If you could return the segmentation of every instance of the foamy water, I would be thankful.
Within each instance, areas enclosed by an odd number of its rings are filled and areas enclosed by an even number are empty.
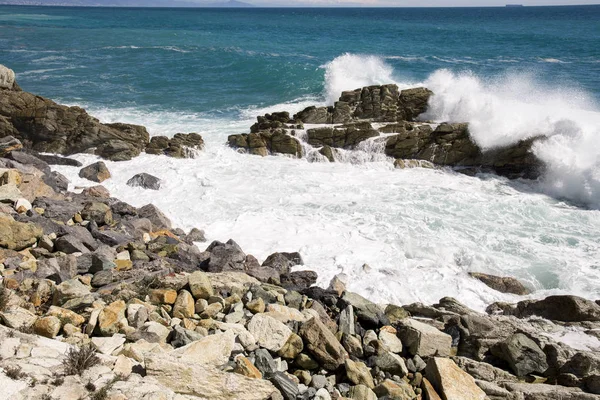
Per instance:
[[[152,134],[172,135],[178,132],[200,132],[206,141],[206,149],[197,159],[177,160],[161,156],[143,155],[129,162],[107,163],[113,177],[104,183],[113,195],[138,207],[151,202],[166,212],[176,225],[186,230],[196,227],[206,230],[208,241],[234,238],[246,252],[263,260],[274,251],[300,251],[308,268],[319,272],[319,284],[325,286],[336,273],[349,275],[349,288],[379,302],[409,303],[416,301],[432,303],[444,296],[453,296],[479,311],[493,301],[518,301],[521,297],[499,293],[467,276],[472,271],[517,277],[535,291],[532,297],[569,293],[595,299],[600,297],[600,267],[598,263],[600,236],[600,212],[575,207],[543,193],[555,188],[552,174],[542,182],[511,181],[493,176],[469,177],[446,170],[411,169],[398,171],[374,146],[364,148],[362,157],[345,154],[339,163],[313,162],[282,157],[262,157],[240,154],[224,145],[229,134],[247,132],[256,115],[279,110],[297,111],[308,105],[327,101],[311,98],[260,109],[243,110],[236,118],[217,119],[200,115],[127,109],[89,109],[91,113],[106,122],[121,121],[146,125]],[[517,133],[526,122],[550,121],[541,128],[552,126],[553,111],[541,103],[530,116],[531,109],[506,103],[512,92],[497,93],[474,76],[462,77],[440,70],[426,82],[436,92],[428,118],[441,120],[463,118],[476,126],[474,134],[480,143],[508,143],[523,137]],[[364,62],[359,56],[346,55],[343,63],[333,62],[327,66],[326,99],[338,91],[379,83],[394,76],[383,60],[371,58],[365,61],[371,72],[345,78],[338,77],[336,64],[342,65],[342,77],[349,75],[348,62]],[[559,171],[566,162],[569,151],[589,159],[582,168],[594,168],[595,147],[583,145],[578,135],[567,136],[563,131],[553,131],[552,142],[535,150],[542,154],[561,148]],[[597,204],[597,192],[589,186],[582,190],[577,169],[569,178],[575,188],[563,187],[559,193],[574,200]],[[125,182],[138,172],[150,173],[164,180],[159,192],[128,187]],[[78,178],[78,168],[58,167],[71,181],[73,187],[89,186],[93,183]],[[466,91],[457,91],[465,82],[486,101],[470,103]],[[515,126],[484,124],[488,117],[502,121],[502,115],[512,115]],[[85,164],[97,160],[92,155],[76,155]],[[577,115],[596,115],[594,110],[583,110]],[[383,71],[383,76],[369,77],[373,71]],[[597,176],[591,174],[586,183],[597,181]],[[515,94],[512,101],[528,102]],[[477,126],[479,111],[482,116]]]

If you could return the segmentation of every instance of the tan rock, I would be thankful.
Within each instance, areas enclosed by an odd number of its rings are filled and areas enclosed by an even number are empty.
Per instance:
[[[4,214],[0,214],[0,247],[2,247],[17,251],[22,250],[36,243],[38,239],[42,237],[43,233],[42,229],[32,223],[24,223],[18,222],[8,215]]]
[[[257,341],[260,346],[274,352],[276,352],[282,349],[292,334],[292,331],[284,324],[269,316],[262,314],[255,314],[248,324],[248,330]]]
[[[170,353],[171,356],[184,361],[196,364],[209,364],[219,366],[227,363],[231,355],[235,342],[235,335],[232,330],[226,332],[207,336],[175,350]]]
[[[150,291],[150,302],[154,304],[174,304],[177,298],[177,292],[174,290],[161,288],[163,289],[154,289]]]
[[[85,321],[84,317],[70,310],[66,309],[56,306],[51,306],[48,311],[46,315],[57,317],[60,321],[62,325],[70,324],[77,327],[81,326]]]
[[[377,400],[377,396],[371,389],[364,385],[357,385],[350,388],[349,395],[349,399],[360,400]]]
[[[211,297],[214,293],[214,291],[209,276],[205,273],[201,271],[196,271],[189,275],[188,280],[189,287],[191,292],[195,299],[207,299]]]
[[[278,390],[267,380],[249,378],[239,374],[234,374],[220,371],[214,367],[184,362],[167,357],[148,356],[145,362],[147,374],[155,379],[163,385],[184,396],[190,396],[202,400],[235,400],[239,399],[250,400],[267,400]]]
[[[122,300],[118,300],[105,307],[100,313],[98,317],[98,327],[102,335],[107,336],[113,335],[119,331],[119,322],[125,318],[126,303]]]
[[[193,316],[195,312],[195,304],[193,296],[186,290],[181,290],[178,295],[173,307],[173,316],[177,318],[189,318]]]
[[[113,367],[113,373],[122,376],[126,378],[130,376],[132,372],[132,369],[134,365],[132,361],[127,357],[121,354],[117,358]]]
[[[451,350],[452,340],[451,336],[429,325],[414,319],[409,318],[400,321],[398,329],[398,335],[404,345],[412,355],[418,355],[422,357],[441,356],[449,356]]]
[[[314,317],[302,324],[299,331],[300,336],[304,339],[306,347],[315,358],[318,361],[322,364],[324,368],[332,371],[343,365],[348,356],[346,351],[339,342],[333,333],[321,322],[319,318]]]
[[[373,389],[375,386],[374,382],[368,367],[364,363],[360,362],[355,362],[349,359],[346,359],[345,362],[346,375],[350,381],[356,385],[364,385],[371,389]]]
[[[287,341],[283,347],[279,350],[277,354],[281,357],[288,359],[293,359],[297,357],[302,351],[304,347],[302,339],[296,334],[292,333],[292,334]]]
[[[33,325],[35,333],[41,336],[49,338],[53,338],[57,336],[60,330],[61,326],[61,322],[57,317],[53,316],[46,316],[38,319]]]
[[[427,378],[423,378],[423,381],[421,387],[425,395],[425,399],[428,400],[442,400],[441,398],[435,390]]]
[[[10,328],[16,329],[23,328],[29,328],[36,322],[37,316],[30,311],[26,309],[19,307],[12,307],[7,310],[0,312],[0,320],[4,322],[4,324]]]
[[[206,306],[200,315],[200,317],[206,319],[210,319],[215,318],[217,314],[221,312],[223,310],[223,306],[222,304],[217,302],[218,303],[213,303]]]
[[[256,299],[251,301],[246,304],[246,308],[255,314],[260,313],[264,313],[265,309],[265,304],[263,299],[262,298],[258,298]]]
[[[417,398],[417,397],[412,387],[407,381],[401,380],[398,382],[387,379],[380,383],[374,390],[375,394],[380,398],[401,399],[413,399]]]
[[[241,355],[235,358],[236,365],[233,372],[249,377],[249,378],[260,379],[262,378],[262,374],[252,363],[249,359]]]
[[[486,394],[477,385],[473,377],[462,370],[450,359],[436,357],[431,357],[424,372],[434,388],[444,399],[451,400],[482,400],[486,399]]]

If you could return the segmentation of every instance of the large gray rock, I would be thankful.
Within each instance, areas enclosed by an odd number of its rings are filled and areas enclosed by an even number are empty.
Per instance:
[[[566,322],[600,321],[600,306],[594,302],[577,296],[567,295],[550,296],[542,300],[527,300],[518,303],[515,314],[520,317],[539,316],[547,319]]]
[[[23,148],[22,142],[12,136],[8,135],[7,136],[0,138],[0,157],[4,157],[11,152],[19,150]],[[0,124],[0,132],[3,132],[2,126]],[[11,133],[7,132],[5,133]]]
[[[155,206],[153,204],[149,204],[139,209],[138,210],[138,217],[143,218],[150,220],[154,229],[156,230],[167,229],[171,229],[172,225],[171,221]]]
[[[492,348],[493,354],[507,362],[515,374],[519,376],[525,376],[531,373],[543,374],[548,369],[548,365],[545,354],[539,346],[535,342],[525,335],[521,333],[517,333]]]
[[[359,321],[360,321],[365,325],[371,327],[377,327],[383,325],[387,325],[389,321],[381,307],[374,303],[355,293],[345,291],[340,300],[343,307],[347,307],[349,305],[353,306],[356,315]]]
[[[208,271],[211,272],[238,271],[244,271],[245,267],[246,255],[236,242],[231,239],[224,243],[217,241],[212,242],[205,251],[210,252],[210,257],[208,265]]]

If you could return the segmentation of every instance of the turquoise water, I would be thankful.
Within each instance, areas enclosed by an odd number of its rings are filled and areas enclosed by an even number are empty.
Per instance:
[[[395,81],[421,82],[437,69],[448,68],[456,72],[470,71],[483,79],[495,79],[509,73],[524,73],[547,85],[580,90],[596,101],[600,97],[600,6],[448,9],[138,9],[31,7],[0,6],[0,60],[15,70],[23,87],[34,92],[71,102],[116,106],[132,106],[215,114],[257,106],[268,106],[307,96],[322,97],[326,91],[323,66],[345,53],[378,56],[392,68]]]
[[[348,275],[350,289],[377,301],[404,304],[415,301],[431,303],[448,294],[480,310],[493,301],[517,301],[516,296],[500,294],[468,276],[473,271],[518,277],[535,291],[533,297],[569,292],[595,299],[600,297],[600,43],[600,6],[446,9],[127,9],[0,6],[0,63],[13,68],[23,89],[69,104],[83,106],[104,122],[119,121],[146,125],[151,134],[201,133],[207,148],[195,159],[181,160],[145,155],[125,163],[107,163],[113,177],[103,183],[113,195],[136,206],[155,203],[182,229],[203,228],[209,240],[235,239],[244,250],[262,260],[274,251],[300,251],[308,267],[317,271],[324,287],[336,272]],[[396,170],[374,140],[355,152],[341,152],[337,163],[324,162],[316,149],[304,142],[305,159],[242,155],[225,146],[228,134],[247,132],[256,115],[279,110],[297,111],[313,103],[333,103],[342,90],[394,82],[403,88],[423,84],[434,91],[426,120],[468,122],[473,139],[483,148],[505,145],[530,136],[546,135],[549,139],[535,147],[534,153],[547,164],[547,173],[538,181],[509,181],[493,176],[469,177],[446,170]],[[160,192],[128,187],[126,181],[137,172],[148,172],[164,180]],[[59,167],[75,188],[88,185],[73,167]],[[85,164],[96,159],[91,155],[76,155]]]

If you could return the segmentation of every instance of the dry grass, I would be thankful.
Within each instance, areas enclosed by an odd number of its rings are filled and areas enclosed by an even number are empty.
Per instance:
[[[99,364],[100,360],[96,354],[96,349],[92,346],[88,344],[78,348],[71,348],[66,355],[63,361],[64,374],[69,375],[80,375],[87,369]]]

